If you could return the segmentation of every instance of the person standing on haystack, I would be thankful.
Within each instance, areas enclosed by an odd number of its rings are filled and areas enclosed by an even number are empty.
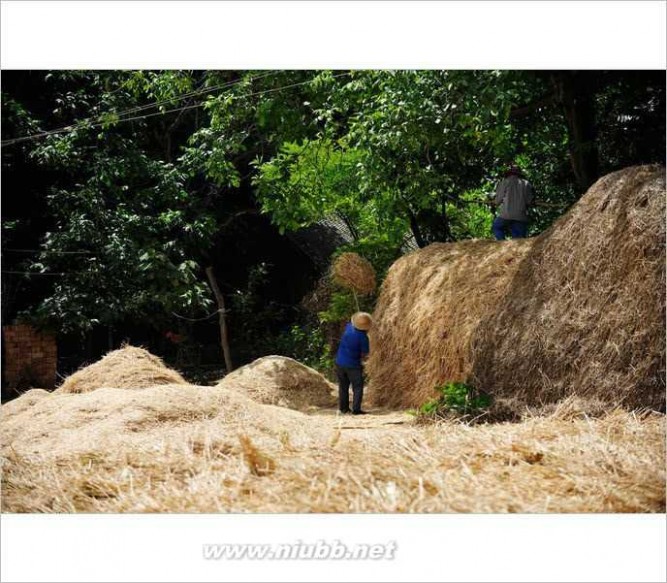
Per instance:
[[[512,164],[507,171],[503,180],[498,184],[493,202],[493,204],[500,209],[492,224],[492,230],[496,240],[504,240],[509,229],[512,239],[523,238],[527,236],[528,219],[527,214],[527,209],[533,202],[534,195],[532,186],[524,177],[518,165]]]
[[[339,409],[342,414],[351,413],[356,415],[367,413],[361,409],[364,383],[363,374],[363,362],[368,355],[370,350],[367,332],[372,327],[372,317],[366,312],[357,312],[352,316],[351,321],[347,324],[339,345],[335,361],[339,387]],[[349,406],[349,389],[351,383],[353,394],[352,411]]]

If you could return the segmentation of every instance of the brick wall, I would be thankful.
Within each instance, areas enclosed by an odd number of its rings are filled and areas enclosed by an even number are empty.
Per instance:
[[[7,387],[23,389],[33,387],[49,389],[54,388],[56,382],[57,348],[55,336],[40,332],[28,325],[22,324],[14,324],[2,327],[3,337],[3,380]]]

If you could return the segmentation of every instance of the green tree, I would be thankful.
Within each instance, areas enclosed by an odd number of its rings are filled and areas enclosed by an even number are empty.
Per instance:
[[[33,294],[28,311],[42,323],[84,332],[94,325],[115,326],[128,319],[159,325],[176,312],[195,318],[209,313],[215,298],[222,328],[230,294],[226,272],[212,274],[216,258],[227,253],[225,236],[248,214],[265,213],[281,231],[295,230],[331,216],[342,218],[353,237],[347,248],[370,258],[379,274],[410,245],[488,236],[492,215],[485,203],[507,161],[518,160],[536,189],[538,200],[549,203],[532,211],[533,234],[553,223],[599,174],[631,164],[662,161],[665,147],[665,89],[663,72],[403,71],[106,71],[12,72],[9,84],[3,78],[3,187],[8,174],[36,201],[30,217],[3,215],[3,265],[33,273],[22,285]],[[6,241],[26,241],[32,237],[42,250],[29,261],[5,255]],[[23,136],[56,129],[58,133],[25,140]]]

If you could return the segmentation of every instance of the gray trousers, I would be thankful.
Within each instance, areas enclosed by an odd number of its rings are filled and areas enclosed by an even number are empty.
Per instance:
[[[349,404],[349,388],[351,383],[353,392],[353,402],[352,411],[355,412],[361,411],[361,406],[363,395],[363,388],[364,382],[362,370],[361,368],[342,367],[337,365],[336,370],[339,388],[339,411],[346,412],[350,409]]]

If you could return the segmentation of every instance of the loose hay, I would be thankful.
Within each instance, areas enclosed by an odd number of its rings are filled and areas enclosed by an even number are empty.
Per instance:
[[[373,396],[378,403],[393,407],[417,406],[432,396],[435,385],[450,380],[469,380],[479,388],[526,406],[553,402],[573,394],[631,407],[665,408],[665,175],[662,166],[632,167],[600,179],[566,215],[538,238],[511,242],[476,241],[433,245],[399,259],[390,269],[377,302],[369,367]]]
[[[167,385],[136,391],[106,388],[81,395],[55,393],[16,413],[4,414],[0,446],[2,458],[2,512],[665,512],[665,417],[657,414],[638,415],[618,410],[597,419],[566,415],[530,418],[521,423],[470,427],[450,422],[419,428],[397,419],[399,414],[371,416],[361,419],[316,413],[312,415],[254,402],[234,390],[186,385]]]
[[[295,409],[304,410],[314,407],[329,407],[336,403],[332,394],[335,388],[325,377],[315,370],[287,357],[273,355],[260,358],[224,377],[217,386],[242,392],[257,402]]]
[[[358,294],[365,295],[373,293],[376,287],[376,273],[370,262],[356,253],[351,252],[347,252],[340,255],[334,262],[332,266],[332,278],[337,284],[352,290]]]
[[[112,387],[126,389],[139,389],[164,384],[186,384],[185,380],[180,374],[164,365],[161,359],[141,348],[130,346],[125,347],[110,352],[99,361],[83,368],[67,378],[64,383],[54,392],[65,393],[84,393],[95,390],[101,387]]]

